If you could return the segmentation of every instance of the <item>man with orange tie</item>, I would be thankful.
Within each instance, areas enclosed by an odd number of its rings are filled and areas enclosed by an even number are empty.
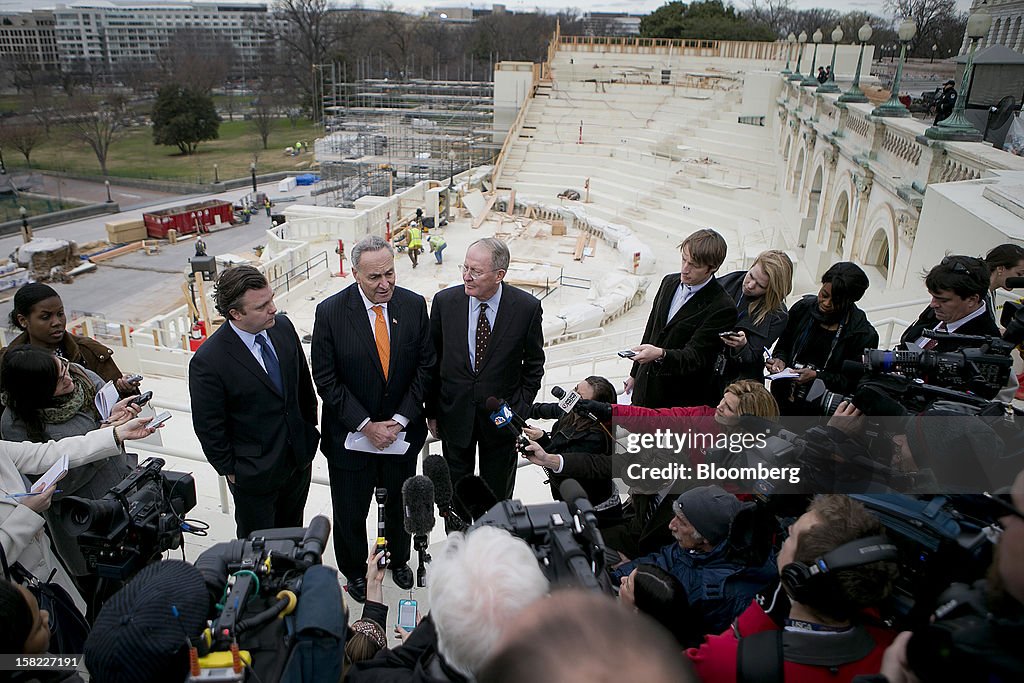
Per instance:
[[[414,579],[409,565],[410,537],[404,530],[401,488],[406,479],[414,475],[418,453],[427,437],[423,408],[424,396],[435,361],[425,301],[421,295],[397,286],[392,248],[382,237],[368,236],[355,245],[350,256],[355,283],[319,304],[316,311],[311,353],[313,378],[322,401],[322,450],[328,460],[334,516],[334,542],[338,566],[348,581],[347,589],[351,597],[361,603],[366,597],[366,519],[376,487],[386,488],[385,525],[393,579],[401,589],[410,589]]]

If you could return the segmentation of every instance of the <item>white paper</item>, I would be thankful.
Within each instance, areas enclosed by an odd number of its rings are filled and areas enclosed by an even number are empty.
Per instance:
[[[108,382],[96,392],[95,405],[100,415],[101,421],[107,421],[114,406],[120,399],[119,393],[113,382]]]
[[[766,378],[770,380],[780,379],[784,379],[797,378],[801,375],[797,371],[787,368],[782,371],[770,375]]]
[[[32,488],[32,492],[40,492],[44,491],[62,478],[67,474],[69,463],[69,456],[65,454],[38,479]]]
[[[399,433],[394,443],[382,450],[375,447],[366,436],[359,432],[350,432],[347,436],[344,445],[346,449],[350,450],[370,453],[375,454],[390,454],[403,455],[408,451],[410,444],[406,441],[404,431]]]

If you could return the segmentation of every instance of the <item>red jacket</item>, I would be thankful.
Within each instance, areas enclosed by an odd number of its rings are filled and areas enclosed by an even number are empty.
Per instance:
[[[737,653],[739,641],[736,634],[743,636],[770,630],[779,630],[777,626],[755,601],[737,618],[732,627],[721,634],[708,636],[700,648],[690,648],[686,652],[698,676],[707,683],[736,683]],[[880,672],[883,653],[895,636],[895,632],[868,626],[867,631],[877,645],[867,657],[838,667],[834,669],[785,661],[783,666],[785,681],[789,683],[849,683],[855,676]]]
[[[612,418],[623,418],[616,423],[632,433],[654,432],[659,429],[670,429],[679,433],[688,428],[694,431],[717,435],[722,430],[714,418],[717,408],[710,406],[655,408],[649,408],[631,405],[612,404]],[[689,452],[691,464],[696,465],[705,462],[704,452],[697,448],[691,448]],[[689,420],[672,418],[693,418]]]

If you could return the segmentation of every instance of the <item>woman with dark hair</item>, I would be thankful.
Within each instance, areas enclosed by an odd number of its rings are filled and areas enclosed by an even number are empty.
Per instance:
[[[989,291],[987,302],[988,311],[994,321],[998,324],[999,320],[996,305],[995,293],[1000,288],[1011,292],[1011,287],[1006,287],[1006,279],[1013,277],[1024,277],[1024,247],[1016,244],[1008,243],[994,247],[985,255],[984,261],[990,272]]]
[[[768,250],[760,254],[748,270],[729,273],[718,278],[720,284],[736,303],[738,311],[737,321],[731,330],[721,334],[724,348],[716,362],[716,371],[722,388],[739,379],[763,380],[765,353],[777,340],[787,324],[788,316],[785,300],[792,290],[793,270],[792,260],[781,250]]]
[[[9,320],[12,327],[23,331],[2,351],[19,346],[30,345],[44,349],[94,372],[106,381],[114,382],[120,395],[125,396],[139,393],[136,383],[128,383],[112,358],[113,350],[91,338],[74,335],[66,330],[66,316],[63,303],[57,292],[46,284],[32,283],[24,286],[15,294]]]
[[[776,344],[773,358],[765,363],[770,373],[778,373],[788,368],[795,370],[796,378],[772,380],[771,391],[777,400],[782,415],[803,415],[820,414],[820,409],[807,400],[808,396],[814,397],[825,389],[839,393],[849,393],[855,388],[855,381],[842,372],[843,361],[861,361],[864,349],[878,347],[878,333],[856,305],[869,287],[868,277],[861,268],[850,262],[840,262],[831,266],[821,278],[822,285],[817,295],[806,295],[790,308],[788,324]],[[817,391],[812,385],[818,381]]]
[[[32,345],[11,348],[0,361],[0,402],[7,408],[0,419],[0,437],[8,441],[41,443],[85,434],[106,424],[119,425],[134,417],[140,409],[131,404],[132,398],[126,398],[114,405],[108,418],[104,423],[95,404],[96,393],[105,383],[98,375]],[[61,520],[62,510],[61,500],[70,496],[98,499],[124,478],[136,463],[125,452],[72,470],[61,480],[60,491],[53,496],[53,504],[45,516],[58,554],[64,561],[86,599],[90,599],[95,587],[95,577],[88,570],[76,538],[67,532]]]
[[[588,417],[574,412],[566,413],[555,403],[538,403],[533,406],[530,417],[536,419],[556,419],[554,425],[547,431],[528,426],[524,430],[524,434],[549,452],[562,455],[552,457],[552,465],[547,468],[553,500],[562,500],[558,489],[566,478],[577,479],[593,506],[601,524],[617,521],[621,516],[621,503],[615,483],[603,472],[611,469],[610,462],[613,446],[609,422],[596,422]],[[604,377],[591,376],[578,383],[574,390],[583,399],[612,404],[616,399],[616,392],[613,385]]]
[[[621,578],[619,592],[620,602],[652,618],[673,635],[680,646],[684,648],[699,646],[704,636],[697,624],[702,623],[700,616],[691,609],[686,593],[681,583],[669,572],[653,564],[639,564],[632,572]]]

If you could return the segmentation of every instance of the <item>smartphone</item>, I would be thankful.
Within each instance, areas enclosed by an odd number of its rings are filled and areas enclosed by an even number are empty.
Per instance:
[[[171,412],[164,411],[156,416],[146,427],[153,428],[158,427],[163,424],[172,417]]]
[[[152,391],[147,391],[139,396],[131,399],[130,404],[140,407],[144,406],[152,399],[153,393]]]
[[[132,384],[136,384],[142,381],[144,375],[138,374],[132,374],[126,377],[125,376],[125,381]]]
[[[636,352],[632,350],[628,349],[626,350],[622,350],[617,353],[618,356],[624,358],[633,358],[636,354]]]
[[[727,331],[719,333],[719,337],[730,338],[739,337],[739,332],[735,331]]]
[[[399,601],[398,610],[398,626],[406,631],[412,631],[416,626],[418,608],[417,607],[417,601],[412,599],[403,599]]]

